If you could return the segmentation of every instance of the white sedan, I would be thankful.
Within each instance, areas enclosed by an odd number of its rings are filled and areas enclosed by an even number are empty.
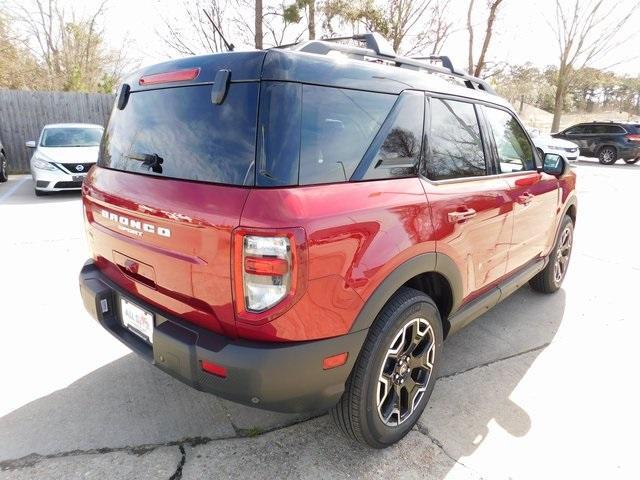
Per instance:
[[[99,125],[74,123],[47,124],[43,129],[38,141],[29,141],[25,143],[27,147],[35,149],[30,164],[30,168],[34,182],[35,194],[39,196],[51,192],[80,189],[85,176],[88,171],[97,161],[100,143],[103,133],[103,127]]]
[[[537,130],[531,130],[530,133],[535,146],[543,158],[546,153],[551,153],[563,156],[570,164],[577,164],[579,153],[579,146],[572,142],[565,140],[555,138],[549,135],[542,134]]]

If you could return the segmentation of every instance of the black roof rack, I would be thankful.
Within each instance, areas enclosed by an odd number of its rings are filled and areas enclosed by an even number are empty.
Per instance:
[[[440,74],[460,79],[469,88],[484,91],[491,94],[496,94],[492,87],[484,80],[469,75],[454,67],[449,57],[445,56],[434,56],[410,58],[397,55],[390,44],[379,33],[367,33],[344,37],[325,38],[320,40],[312,40],[301,43],[289,45],[284,45],[278,48],[289,48],[297,51],[325,55],[332,51],[342,52],[352,58],[363,60],[368,58],[372,58],[391,63],[398,67]],[[341,43],[347,40],[353,40],[363,43],[365,47],[354,46]],[[442,66],[434,65],[423,60],[439,61]]]

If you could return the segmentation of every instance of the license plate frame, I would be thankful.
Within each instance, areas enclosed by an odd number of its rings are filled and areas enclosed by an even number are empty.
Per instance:
[[[153,313],[149,312],[136,304],[125,298],[120,298],[121,316],[121,322],[124,327],[153,346],[153,333],[155,325],[154,317]]]

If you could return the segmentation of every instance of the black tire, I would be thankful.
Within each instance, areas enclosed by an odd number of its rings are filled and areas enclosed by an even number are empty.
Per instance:
[[[598,158],[600,163],[604,165],[611,165],[615,163],[618,159],[617,151],[614,147],[606,146],[600,149],[598,153]]]
[[[571,255],[573,240],[574,227],[573,220],[566,214],[560,227],[556,241],[553,249],[549,255],[549,261],[546,267],[534,277],[529,282],[530,287],[534,290],[541,293],[555,293],[561,286],[569,266]],[[557,271],[557,267],[562,269],[560,273]],[[559,256],[566,260],[560,261]],[[558,262],[562,265],[558,266]]]
[[[332,418],[345,435],[357,441],[375,448],[386,448],[403,438],[418,420],[428,401],[438,375],[443,339],[442,325],[438,309],[432,299],[418,290],[403,287],[391,297],[378,315],[371,328],[345,387],[345,391],[337,405],[331,411]],[[398,398],[396,391],[401,395],[404,387],[405,403],[408,407],[408,398],[413,398],[411,411],[406,410],[403,418],[401,413],[395,414],[396,425],[388,426],[389,422],[393,423],[394,413],[386,416],[387,424],[379,411],[378,402],[382,410],[395,412],[393,400]],[[387,383],[380,380],[384,368],[391,371],[384,376],[390,380],[397,377],[396,381]],[[410,330],[413,342],[409,345],[404,340]],[[382,403],[378,401],[382,387],[386,391]],[[398,354],[390,354],[393,346],[397,345]],[[414,395],[407,393],[409,384]],[[433,367],[429,369],[426,365],[427,359]],[[420,338],[420,329],[424,332]],[[408,359],[410,364],[403,363]]]
[[[628,164],[634,164],[640,161],[640,157],[633,159],[624,159],[625,163]]]
[[[0,152],[0,183],[5,182],[8,180],[7,166],[7,162],[6,158],[3,153],[2,155]]]

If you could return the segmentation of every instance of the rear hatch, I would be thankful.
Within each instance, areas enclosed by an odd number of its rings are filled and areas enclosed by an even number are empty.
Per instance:
[[[131,76],[121,89],[103,140],[97,167],[90,172],[84,184],[84,203],[89,243],[98,266],[111,280],[160,309],[182,317],[200,326],[231,336],[235,335],[231,280],[231,232],[239,223],[243,205],[255,180],[254,169],[259,84],[258,80],[264,52],[252,52],[197,57],[155,66]],[[212,101],[221,91],[214,81],[219,70],[230,70],[232,79],[226,86],[223,103]]]

